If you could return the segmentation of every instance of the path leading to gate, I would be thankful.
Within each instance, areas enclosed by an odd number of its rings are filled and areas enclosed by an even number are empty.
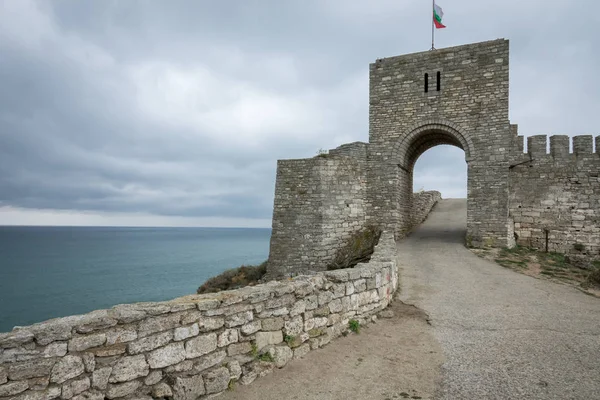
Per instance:
[[[600,399],[600,299],[584,294],[573,288],[519,274],[477,257],[464,247],[466,212],[466,200],[451,199],[439,202],[424,224],[398,245],[402,289],[400,297],[404,302],[416,305],[429,314],[434,335],[441,345],[445,359],[436,398],[445,399]]]

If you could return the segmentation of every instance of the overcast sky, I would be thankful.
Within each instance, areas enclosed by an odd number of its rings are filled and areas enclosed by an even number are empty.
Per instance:
[[[431,2],[426,0],[253,0],[224,1],[0,0],[0,224],[134,225],[167,226],[270,226],[277,159],[313,157],[318,151],[354,141],[368,141],[368,64],[379,58],[426,50],[430,47]],[[596,120],[600,105],[600,17],[592,0],[439,0],[448,28],[437,33],[437,48],[501,38],[511,39],[511,122],[520,124],[520,134],[600,134]],[[424,153],[415,166],[415,189],[438,189],[446,197],[466,197],[466,167],[461,149],[441,146]]]

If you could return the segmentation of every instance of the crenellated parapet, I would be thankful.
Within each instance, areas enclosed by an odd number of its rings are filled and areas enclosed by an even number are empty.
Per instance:
[[[527,138],[527,153],[514,154],[510,172],[509,209],[511,218],[514,222],[514,230],[519,244],[537,248],[590,258],[596,258],[600,253],[600,136],[584,135],[571,137],[566,135],[535,135]]]

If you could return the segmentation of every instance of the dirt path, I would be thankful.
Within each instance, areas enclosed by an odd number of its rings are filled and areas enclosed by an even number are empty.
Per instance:
[[[302,359],[290,362],[286,367],[256,381],[248,386],[236,386],[234,390],[218,397],[222,399],[256,400],[287,399],[301,400],[356,399],[389,400],[396,399],[432,399],[442,360],[440,347],[433,338],[424,313],[414,307],[405,305],[399,301],[395,301],[390,309],[394,311],[394,317],[387,319],[380,319],[375,323],[362,328],[359,335],[351,335],[337,339],[324,348],[311,352]]]
[[[398,245],[402,284],[401,299],[409,304],[414,304],[429,314],[434,334],[441,344],[445,357],[437,399],[561,399],[600,399],[600,299],[585,294],[571,287],[522,275],[476,256],[464,247],[466,212],[466,200],[442,200],[436,207],[425,223]]]

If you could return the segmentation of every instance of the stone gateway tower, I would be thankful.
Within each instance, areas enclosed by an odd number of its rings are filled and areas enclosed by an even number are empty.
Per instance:
[[[600,164],[598,153],[593,152],[593,136],[574,137],[574,154],[569,153],[569,136],[555,136],[551,138],[555,151],[546,156],[546,136],[530,138],[528,153],[523,153],[523,139],[509,120],[509,41],[501,39],[492,41],[381,59],[370,65],[369,143],[358,142],[344,145],[313,158],[297,160],[279,160],[278,165],[268,272],[272,276],[291,275],[312,270],[322,270],[352,234],[371,224],[392,232],[399,238],[408,233],[420,220],[412,191],[414,166],[418,158],[427,150],[438,145],[451,145],[463,149],[468,169],[467,225],[466,244],[473,246],[513,247],[516,240],[523,244],[540,247],[544,244],[558,251],[569,252],[574,244],[584,242],[589,254],[600,253],[600,184],[597,177]],[[577,186],[571,180],[573,173],[586,184]],[[562,189],[570,192],[568,198],[557,195]],[[539,193],[531,196],[530,187],[538,188]],[[546,190],[549,180],[554,180],[550,190]],[[569,173],[559,166],[567,163]]]

